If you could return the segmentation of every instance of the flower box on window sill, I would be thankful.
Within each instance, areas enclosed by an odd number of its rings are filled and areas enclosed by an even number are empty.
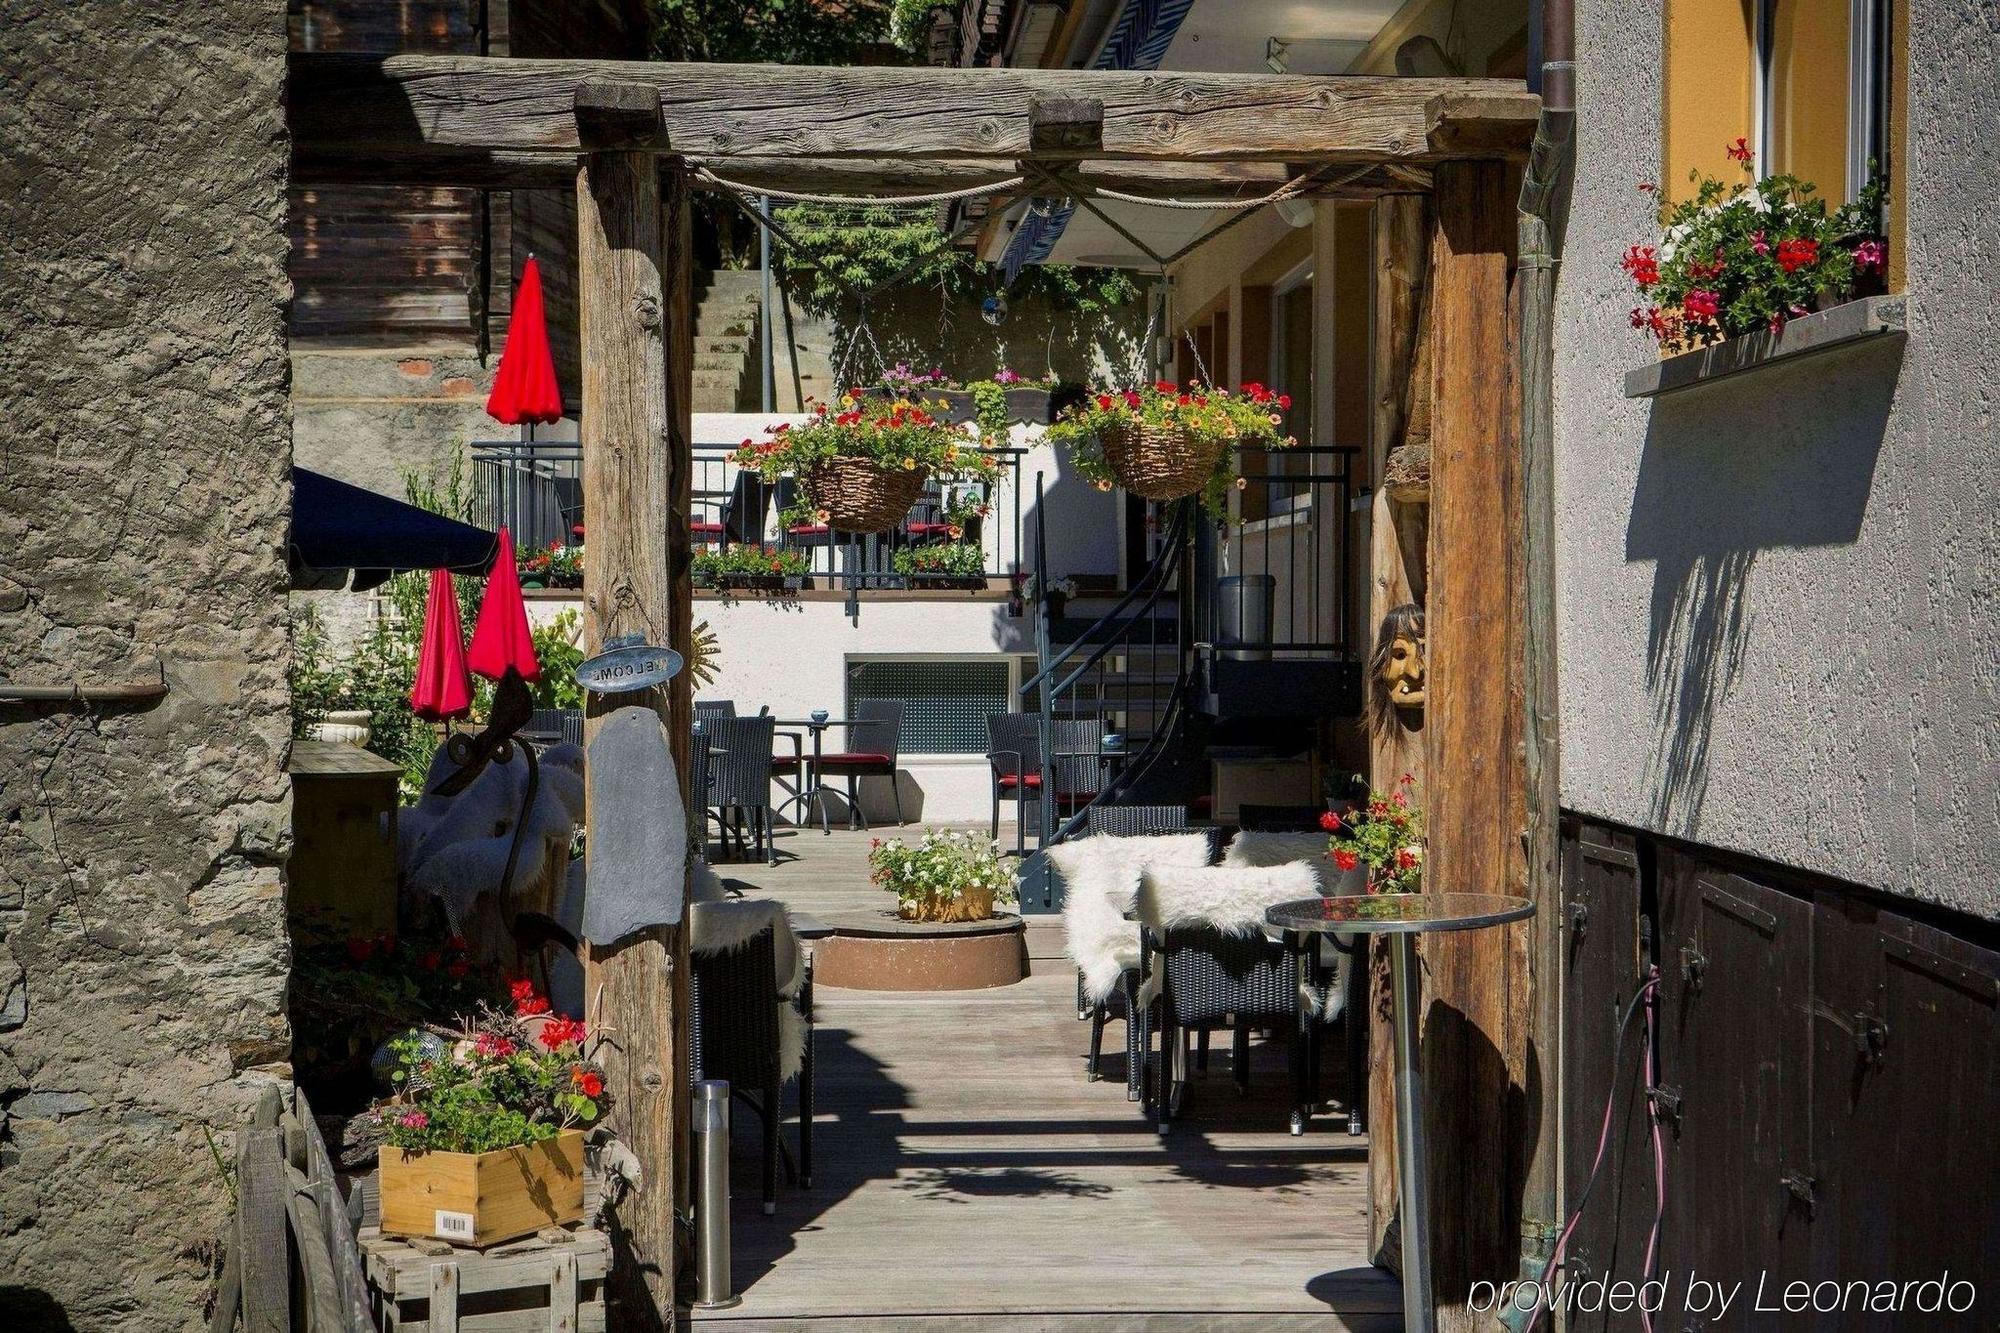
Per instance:
[[[1779,334],[1767,331],[1733,338],[1629,370],[1624,381],[1626,398],[1648,398],[1754,370],[1765,365],[1790,361],[1887,336],[1902,336],[1907,333],[1910,298],[1899,294],[1852,300],[1789,322]]]

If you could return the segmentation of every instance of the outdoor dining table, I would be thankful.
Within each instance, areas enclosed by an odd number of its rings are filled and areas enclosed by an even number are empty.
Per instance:
[[[837,718],[830,716],[796,719],[774,718],[774,726],[807,728],[811,734],[811,753],[810,775],[804,788],[786,804],[796,804],[801,816],[800,825],[804,824],[815,807],[818,811],[823,833],[829,836],[831,831],[825,801],[828,793],[821,775],[824,733],[834,727],[856,728],[883,725],[888,719]]]
[[[1349,895],[1291,901],[1267,908],[1265,920],[1303,950],[1313,934],[1382,934],[1388,936],[1393,1011],[1392,1020],[1405,1327],[1413,1333],[1430,1333],[1434,1328],[1435,1311],[1429,1262],[1427,1158],[1418,1022],[1417,967],[1413,936],[1418,933],[1479,929],[1521,920],[1534,915],[1534,902],[1519,896],[1447,893]]]

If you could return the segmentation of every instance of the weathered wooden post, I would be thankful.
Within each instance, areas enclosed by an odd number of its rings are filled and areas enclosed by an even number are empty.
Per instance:
[[[1407,193],[1378,199],[1372,210],[1373,244],[1370,477],[1374,490],[1370,511],[1367,633],[1372,636],[1386,614],[1399,605],[1424,602],[1428,499],[1394,495],[1389,480],[1391,459],[1419,447],[1427,456],[1430,409],[1429,356],[1419,345],[1428,332],[1422,317],[1430,240],[1425,196]],[[1370,943],[1369,1007],[1371,1076],[1369,1086],[1371,1254],[1390,1268],[1400,1266],[1400,1250],[1388,1228],[1395,1216],[1397,1171],[1391,1050],[1389,968],[1385,941],[1376,936]],[[1399,720],[1386,729],[1370,730],[1371,783],[1386,790],[1406,773],[1413,777],[1420,803],[1429,785],[1423,731]]]
[[[1430,278],[1432,416],[1425,743],[1428,753],[1426,889],[1519,895],[1525,889],[1520,479],[1510,291],[1517,167],[1496,160],[1444,162],[1436,170]],[[1531,1115],[1554,1113],[1551,1097],[1533,1106],[1526,1062],[1529,926],[1436,935],[1422,941],[1426,1020],[1423,1041],[1430,1114],[1433,1220],[1439,1329],[1470,1328],[1477,1322],[1464,1305],[1470,1280],[1513,1278],[1519,1253],[1519,1204]]]
[[[687,654],[690,622],[686,514],[690,467],[689,384],[691,373],[687,188],[680,160],[668,156],[658,89],[630,83],[591,82],[576,89],[574,107],[582,154],[577,181],[579,312],[582,370],[580,432],[588,558],[585,568],[585,649],[594,654],[610,635],[636,633]],[[673,1327],[677,1201],[684,1197],[688,1071],[687,937],[684,925],[650,928],[586,950],[586,1001],[591,1019],[608,1035],[602,1057],[614,1103],[610,1124],[643,1165],[644,1186],[618,1203],[610,1218],[617,1327]],[[671,742],[685,797],[692,715],[686,672],[650,692]],[[594,739],[606,714],[634,697],[590,694],[586,705],[586,740]],[[598,846],[599,830],[590,823],[601,775],[591,771],[587,796],[587,850]],[[664,869],[685,887],[686,864]]]

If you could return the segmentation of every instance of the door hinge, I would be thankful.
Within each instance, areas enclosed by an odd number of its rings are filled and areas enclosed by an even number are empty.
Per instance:
[[[1586,932],[1589,915],[1589,908],[1584,902],[1572,901],[1568,906],[1568,921],[1573,937],[1579,938]]]
[[[1887,1025],[1882,1019],[1865,1012],[1856,1012],[1853,1016],[1853,1031],[1857,1052],[1864,1063],[1877,1064],[1882,1061],[1888,1030]]]
[[[1684,978],[1690,989],[1698,991],[1701,987],[1701,978],[1709,960],[1692,944],[1682,946],[1680,951],[1681,969]]]

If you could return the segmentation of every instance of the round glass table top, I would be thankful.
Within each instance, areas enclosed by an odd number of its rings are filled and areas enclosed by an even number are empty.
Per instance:
[[[1530,899],[1515,896],[1459,893],[1417,893],[1334,896],[1285,902],[1266,909],[1266,924],[1279,929],[1298,932],[1383,933],[1415,933],[1473,929],[1517,921],[1534,915],[1535,907]]]

